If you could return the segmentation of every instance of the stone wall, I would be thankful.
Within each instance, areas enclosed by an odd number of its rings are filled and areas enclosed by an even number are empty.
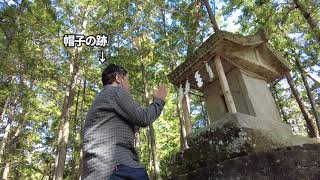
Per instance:
[[[167,179],[178,180],[205,180],[209,179],[216,180],[284,180],[320,180],[320,144],[305,144],[300,146],[294,146],[276,149],[265,152],[252,153],[248,155],[227,160],[220,163],[214,164],[177,176],[169,178]]]

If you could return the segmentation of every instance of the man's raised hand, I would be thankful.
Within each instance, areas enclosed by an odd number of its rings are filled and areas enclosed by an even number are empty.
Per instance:
[[[161,84],[163,85],[160,85],[156,92],[154,93],[154,97],[157,97],[163,99],[164,101],[167,95],[167,86],[165,84]]]

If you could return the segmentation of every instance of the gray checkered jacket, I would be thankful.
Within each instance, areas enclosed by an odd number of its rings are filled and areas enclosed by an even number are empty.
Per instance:
[[[136,102],[125,88],[117,86],[106,85],[100,93],[98,93],[89,111],[88,111],[82,135],[83,141],[83,160],[82,179],[107,180],[114,170],[117,164],[121,164],[132,167],[139,168],[144,167],[139,163],[139,159],[136,151],[134,147],[134,134],[138,127],[145,127],[150,125],[155,119],[159,117],[165,103],[161,98],[154,97],[153,102],[148,107],[144,108],[142,107]]]

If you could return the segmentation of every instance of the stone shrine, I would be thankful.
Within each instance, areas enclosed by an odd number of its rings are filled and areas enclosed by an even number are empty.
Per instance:
[[[185,90],[182,107],[187,107],[189,102],[187,97],[189,88],[203,93],[209,120],[209,125],[195,132],[190,131],[191,126],[187,128],[187,143],[186,148],[172,159],[172,179],[183,179],[236,178],[245,179],[251,177],[255,179],[262,175],[253,173],[262,169],[249,171],[243,176],[241,168],[234,171],[228,169],[221,174],[222,170],[219,166],[233,158],[249,158],[256,153],[261,154],[261,158],[267,159],[264,154],[278,148],[278,152],[287,151],[280,148],[295,147],[299,149],[300,145],[318,143],[317,139],[293,135],[290,126],[282,121],[271,93],[268,87],[268,83],[290,72],[290,67],[287,61],[275,52],[268,41],[268,37],[262,32],[249,36],[244,36],[227,32],[221,31],[208,38],[197,50],[172,72],[169,75],[170,81],[181,90]],[[310,157],[318,159],[317,163],[320,165],[320,154],[309,149],[311,152],[301,151],[307,153],[299,157]],[[277,176],[270,168],[265,178]],[[291,162],[293,157],[284,158],[284,164]],[[188,108],[184,108],[184,116],[188,115]],[[190,118],[185,118],[186,124],[191,124]],[[264,163],[262,167],[267,167],[272,164]],[[310,146],[320,149],[318,145]],[[245,168],[245,161],[241,166]],[[315,172],[320,174],[319,170]]]

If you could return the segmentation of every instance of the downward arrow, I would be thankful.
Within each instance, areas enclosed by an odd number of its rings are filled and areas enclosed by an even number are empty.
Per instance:
[[[105,52],[101,51],[101,58],[100,56],[99,60],[102,64],[105,63],[106,59],[104,57],[104,53]]]

